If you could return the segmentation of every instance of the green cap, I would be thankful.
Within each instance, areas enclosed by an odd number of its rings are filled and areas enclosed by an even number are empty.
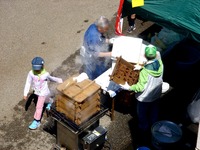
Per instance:
[[[148,45],[147,47],[146,45],[145,52],[145,56],[149,59],[154,59],[156,57],[156,53],[157,49],[156,47],[152,45]]]

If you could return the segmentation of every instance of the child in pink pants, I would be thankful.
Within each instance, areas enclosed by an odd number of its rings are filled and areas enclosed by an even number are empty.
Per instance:
[[[47,109],[50,109],[51,105],[53,102],[53,101],[50,97],[50,91],[48,87],[48,81],[53,81],[58,83],[62,83],[63,82],[61,78],[54,77],[49,74],[44,68],[44,60],[40,57],[35,57],[32,61],[32,69],[28,74],[24,90],[24,100],[27,100],[27,96],[29,92],[31,86],[32,86],[34,93],[34,94],[38,96],[38,102],[37,100],[36,110],[34,115],[34,119],[30,126],[29,125],[29,129],[36,129],[40,126],[40,122],[42,114],[44,103],[47,103]]]

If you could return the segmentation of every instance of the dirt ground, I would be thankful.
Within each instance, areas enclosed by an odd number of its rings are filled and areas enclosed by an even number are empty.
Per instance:
[[[0,142],[1,146],[0,149],[5,150],[25,150],[23,149],[34,150],[38,149],[45,150],[49,150],[53,148],[56,142],[56,137],[49,132],[44,130],[47,124],[51,123],[47,117],[46,113],[44,113],[41,126],[36,130],[29,130],[28,127],[33,119],[33,115],[35,110],[35,106],[33,102],[27,111],[25,111],[25,101],[21,100],[13,109],[13,114],[12,121],[1,123],[0,130]],[[112,144],[112,148],[115,150],[120,150],[127,146],[127,145],[131,143],[131,136],[128,122],[133,119],[130,114],[123,114],[116,111],[116,116],[115,121],[111,122],[110,116],[105,116],[100,120],[100,124],[107,128],[111,127],[108,135],[109,140]],[[70,76],[78,73],[81,68],[81,64],[75,62],[79,56],[79,52],[78,50],[64,61],[56,70],[52,72],[52,75],[61,77],[64,79],[70,77]],[[53,98],[57,93],[55,89],[57,85],[56,83],[49,83],[52,93]]]
[[[45,150],[50,150],[56,141],[55,137],[43,130],[44,125],[49,121],[47,117],[44,113],[42,124],[38,130],[30,131],[28,127],[33,118],[35,108],[32,104],[28,111],[23,110],[25,103],[22,99],[25,81],[27,74],[31,67],[30,61],[36,56],[42,56],[45,60],[47,69],[51,74],[65,79],[74,74],[78,73],[81,66],[79,54],[79,49],[81,45],[84,32],[90,24],[94,22],[96,18],[103,15],[112,20],[112,25],[109,36],[113,36],[115,16],[118,6],[118,1],[112,0],[93,1],[91,0],[77,2],[72,0],[65,1],[63,0],[34,0],[20,0],[16,1],[12,0],[0,0],[0,58],[0,69],[1,75],[0,82],[1,86],[0,95],[0,150],[34,150],[38,149]],[[131,136],[127,129],[127,134],[116,133],[109,133],[113,136],[119,136],[115,142],[113,149],[120,149],[131,142]],[[145,26],[141,26],[141,22],[137,20],[137,31],[130,35],[135,36],[153,23],[146,23]],[[110,119],[106,116],[100,122],[108,128],[111,123]],[[121,115],[117,112],[116,118],[123,118],[127,121],[132,117],[129,115]],[[57,84],[51,83],[50,86],[53,97],[57,92],[55,89]],[[128,129],[128,124],[119,124],[123,126],[119,126],[115,124],[120,128]],[[121,138],[125,139],[121,142]]]
[[[36,56],[40,56],[44,58],[46,63],[45,67],[49,72],[53,72],[61,63],[78,49],[80,48],[84,32],[90,24],[94,22],[99,16],[104,15],[110,19],[112,18],[116,11],[118,6],[118,2],[114,0],[107,0],[97,1],[89,0],[85,1],[63,0],[20,0],[16,1],[12,0],[0,0],[0,65],[0,71],[1,75],[0,82],[1,86],[0,93],[0,142],[0,149],[49,149],[51,142],[47,142],[52,138],[50,137],[46,138],[45,133],[39,131],[33,132],[29,132],[28,125],[31,121],[34,113],[26,112],[24,110],[24,103],[22,100],[24,86],[27,74],[31,67],[31,60]],[[64,73],[62,77],[66,79],[68,73]]]
[[[11,0],[0,0],[0,67],[0,71],[1,75],[0,82],[1,87],[0,92],[0,113],[1,111],[0,120],[2,122],[12,121],[13,109],[23,97],[23,90],[27,74],[31,67],[31,60],[36,56],[40,56],[44,58],[46,68],[49,72],[53,72],[63,61],[81,47],[84,32],[88,27],[92,23],[100,16],[103,15],[111,19],[117,10],[118,6],[118,1],[112,0],[93,1],[93,0],[82,1],[66,0],[17,0],[19,1]]]
[[[28,127],[32,121],[35,108],[33,103],[27,112],[24,108],[25,102],[22,100],[24,84],[28,72],[31,68],[31,59],[36,56],[41,56],[45,59],[46,65],[46,69],[54,76],[60,77],[64,80],[73,75],[79,73],[81,66],[79,51],[82,41],[84,33],[88,26],[96,20],[99,16],[103,15],[107,17],[111,20],[111,27],[108,35],[111,37],[115,36],[114,31],[115,18],[118,7],[118,1],[112,0],[105,0],[97,1],[89,0],[85,1],[63,0],[20,0],[16,1],[12,0],[0,0],[0,65],[0,71],[1,75],[0,82],[1,86],[0,95],[0,150],[52,150],[56,142],[56,137],[54,133],[45,130],[52,120],[44,113],[41,126],[36,130],[29,130]],[[113,150],[134,150],[136,141],[134,132],[135,118],[135,114],[127,113],[126,106],[123,112],[116,108],[116,117],[114,121],[111,121],[109,116],[104,116],[99,123],[108,129],[108,138]],[[124,34],[130,36],[136,37],[145,30],[151,28],[153,24],[152,22],[143,22],[136,19],[136,31],[130,34],[126,34],[127,24],[125,19],[124,30]],[[185,134],[185,139],[184,143],[186,148],[183,150],[191,150],[196,141],[196,135]],[[56,83],[49,83],[53,98],[57,94]],[[146,41],[148,37],[139,35]],[[167,99],[167,104],[171,107],[171,103]],[[169,111],[162,109],[168,115]],[[176,116],[174,113],[170,116]],[[172,102],[174,99],[170,97]]]
[[[24,110],[25,101],[21,100],[26,73],[30,68],[30,59],[36,54],[44,56],[47,60],[47,67],[50,71],[52,75],[60,77],[64,80],[75,74],[79,73],[82,64],[81,64],[79,52],[80,44],[79,44],[84,32],[87,27],[100,13],[94,14],[94,16],[90,15],[91,20],[86,17],[88,12],[85,12],[84,18],[76,18],[82,21],[78,27],[74,26],[63,33],[57,31],[58,28],[55,28],[56,34],[66,36],[61,43],[56,44],[62,49],[57,55],[57,49],[53,45],[49,45],[45,40],[39,40],[39,46],[44,48],[43,52],[38,52],[36,46],[34,46],[35,41],[29,46],[37,51],[30,51],[26,49],[27,43],[19,46],[25,46],[21,52],[22,55],[11,54],[19,58],[17,62],[10,55],[5,63],[3,58],[8,55],[10,51],[3,52],[8,49],[1,45],[3,55],[1,55],[1,65],[4,62],[1,70],[4,77],[0,79],[2,85],[6,85],[1,90],[1,94],[0,110],[1,114],[0,119],[0,150],[52,150],[56,142],[56,136],[45,129],[48,124],[51,123],[51,118],[46,117],[48,116],[44,113],[41,126],[36,130],[29,130],[28,127],[32,120],[35,108],[34,104],[31,105],[28,111]],[[116,117],[114,121],[111,121],[109,117],[105,116],[100,120],[100,124],[108,129],[108,139],[112,146],[112,150],[133,150],[135,144],[134,133],[132,133],[132,129],[134,129],[135,121],[134,114],[123,112],[116,108]],[[141,20],[136,20],[136,25],[137,29],[131,34],[125,34],[125,35],[137,37],[142,32],[146,29],[152,26],[153,23],[147,21],[143,26]],[[110,37],[114,36],[114,28],[115,18],[114,18],[116,10],[112,8],[114,12],[108,11],[104,12],[110,16],[112,26],[109,32]],[[52,0],[47,2],[64,7],[64,6],[69,7],[65,1],[56,1]],[[57,93],[56,88],[57,84],[55,83],[49,83],[53,98]],[[109,5],[103,4],[101,5],[108,7],[114,6],[117,7],[113,2],[104,0],[104,1],[109,3]],[[5,68],[11,66],[14,72],[3,72]],[[12,1],[0,1],[0,3],[8,6]],[[86,2],[86,3],[90,4],[89,10],[94,5],[91,0]],[[19,68],[13,67],[13,63],[24,66]],[[11,80],[15,72],[17,80]],[[39,5],[39,3],[32,3],[35,7]],[[124,32],[128,25],[125,22]],[[8,88],[12,94],[8,96],[9,92],[7,92]],[[72,36],[72,39],[68,38],[68,34]],[[9,85],[5,84],[10,79]],[[36,35],[31,35],[34,37],[38,40]],[[40,34],[44,37],[45,32]],[[5,39],[0,38],[2,43]],[[13,50],[12,53],[19,53]],[[73,30],[73,34],[70,34],[71,30]],[[195,143],[195,138],[191,140]],[[71,42],[66,43],[67,39]],[[102,11],[99,5],[98,9]],[[13,59],[12,63],[8,62]],[[60,15],[64,15],[63,11]],[[69,24],[73,25],[73,21]],[[63,34],[67,32],[67,36]],[[60,21],[63,19],[61,16]],[[30,5],[27,2],[26,5]],[[67,44],[67,50],[65,49]],[[47,54],[47,49],[49,50]],[[72,5],[74,5],[72,1]],[[192,149],[184,149],[188,150]]]
[[[28,111],[24,110],[25,101],[22,100],[14,107],[13,112],[14,114],[11,121],[5,123],[1,123],[0,130],[0,142],[1,146],[0,149],[5,150],[22,150],[26,149],[31,150],[52,150],[56,142],[56,137],[54,132],[47,131],[46,129],[52,122],[51,118],[47,118],[46,112],[44,114],[41,126],[36,130],[29,130],[28,126],[32,120],[35,108],[34,104],[31,105]],[[111,121],[109,116],[105,116],[100,120],[100,124],[108,129],[108,140],[111,144],[113,150],[134,150],[134,145],[135,147],[136,141],[134,127],[137,124],[133,110],[131,107],[128,111],[126,106],[123,108],[121,104],[120,107],[115,108],[116,117],[114,121]],[[81,67],[81,63],[77,63],[77,59],[79,58],[79,50],[78,50],[64,61],[62,63],[59,67],[52,72],[52,75],[61,77],[64,79],[70,77],[70,76],[78,73]],[[53,83],[49,83],[52,92],[52,96],[55,96],[57,93],[56,89],[57,84]],[[195,140],[194,136],[189,136],[188,134],[186,139],[190,139],[194,144]],[[188,148],[183,150],[192,150]],[[102,150],[107,150],[106,148]],[[189,145],[188,141],[186,141]]]

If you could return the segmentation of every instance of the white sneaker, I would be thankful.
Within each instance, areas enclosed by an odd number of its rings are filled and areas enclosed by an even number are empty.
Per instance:
[[[135,25],[133,26],[129,26],[129,28],[127,30],[128,33],[132,33],[132,31],[136,30],[136,26]]]

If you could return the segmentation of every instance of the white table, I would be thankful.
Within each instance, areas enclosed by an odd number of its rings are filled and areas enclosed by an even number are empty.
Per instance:
[[[102,90],[109,93],[110,95],[110,97],[114,97],[116,95],[112,95],[112,93],[113,92],[117,92],[121,87],[121,86],[112,81],[110,81],[110,76],[112,73],[112,68],[110,68],[102,74],[100,76],[95,79],[95,82],[99,85],[100,85]],[[113,91],[111,92],[109,91]]]
[[[109,94],[111,99],[112,99],[111,117],[111,120],[114,120],[115,115],[114,111],[115,99],[114,101],[117,92],[121,89],[121,86],[112,81],[110,81],[110,79],[109,74],[110,76],[112,72],[112,68],[110,68],[98,77],[95,80],[96,83],[101,86],[102,91],[103,89],[104,94],[108,93]]]

